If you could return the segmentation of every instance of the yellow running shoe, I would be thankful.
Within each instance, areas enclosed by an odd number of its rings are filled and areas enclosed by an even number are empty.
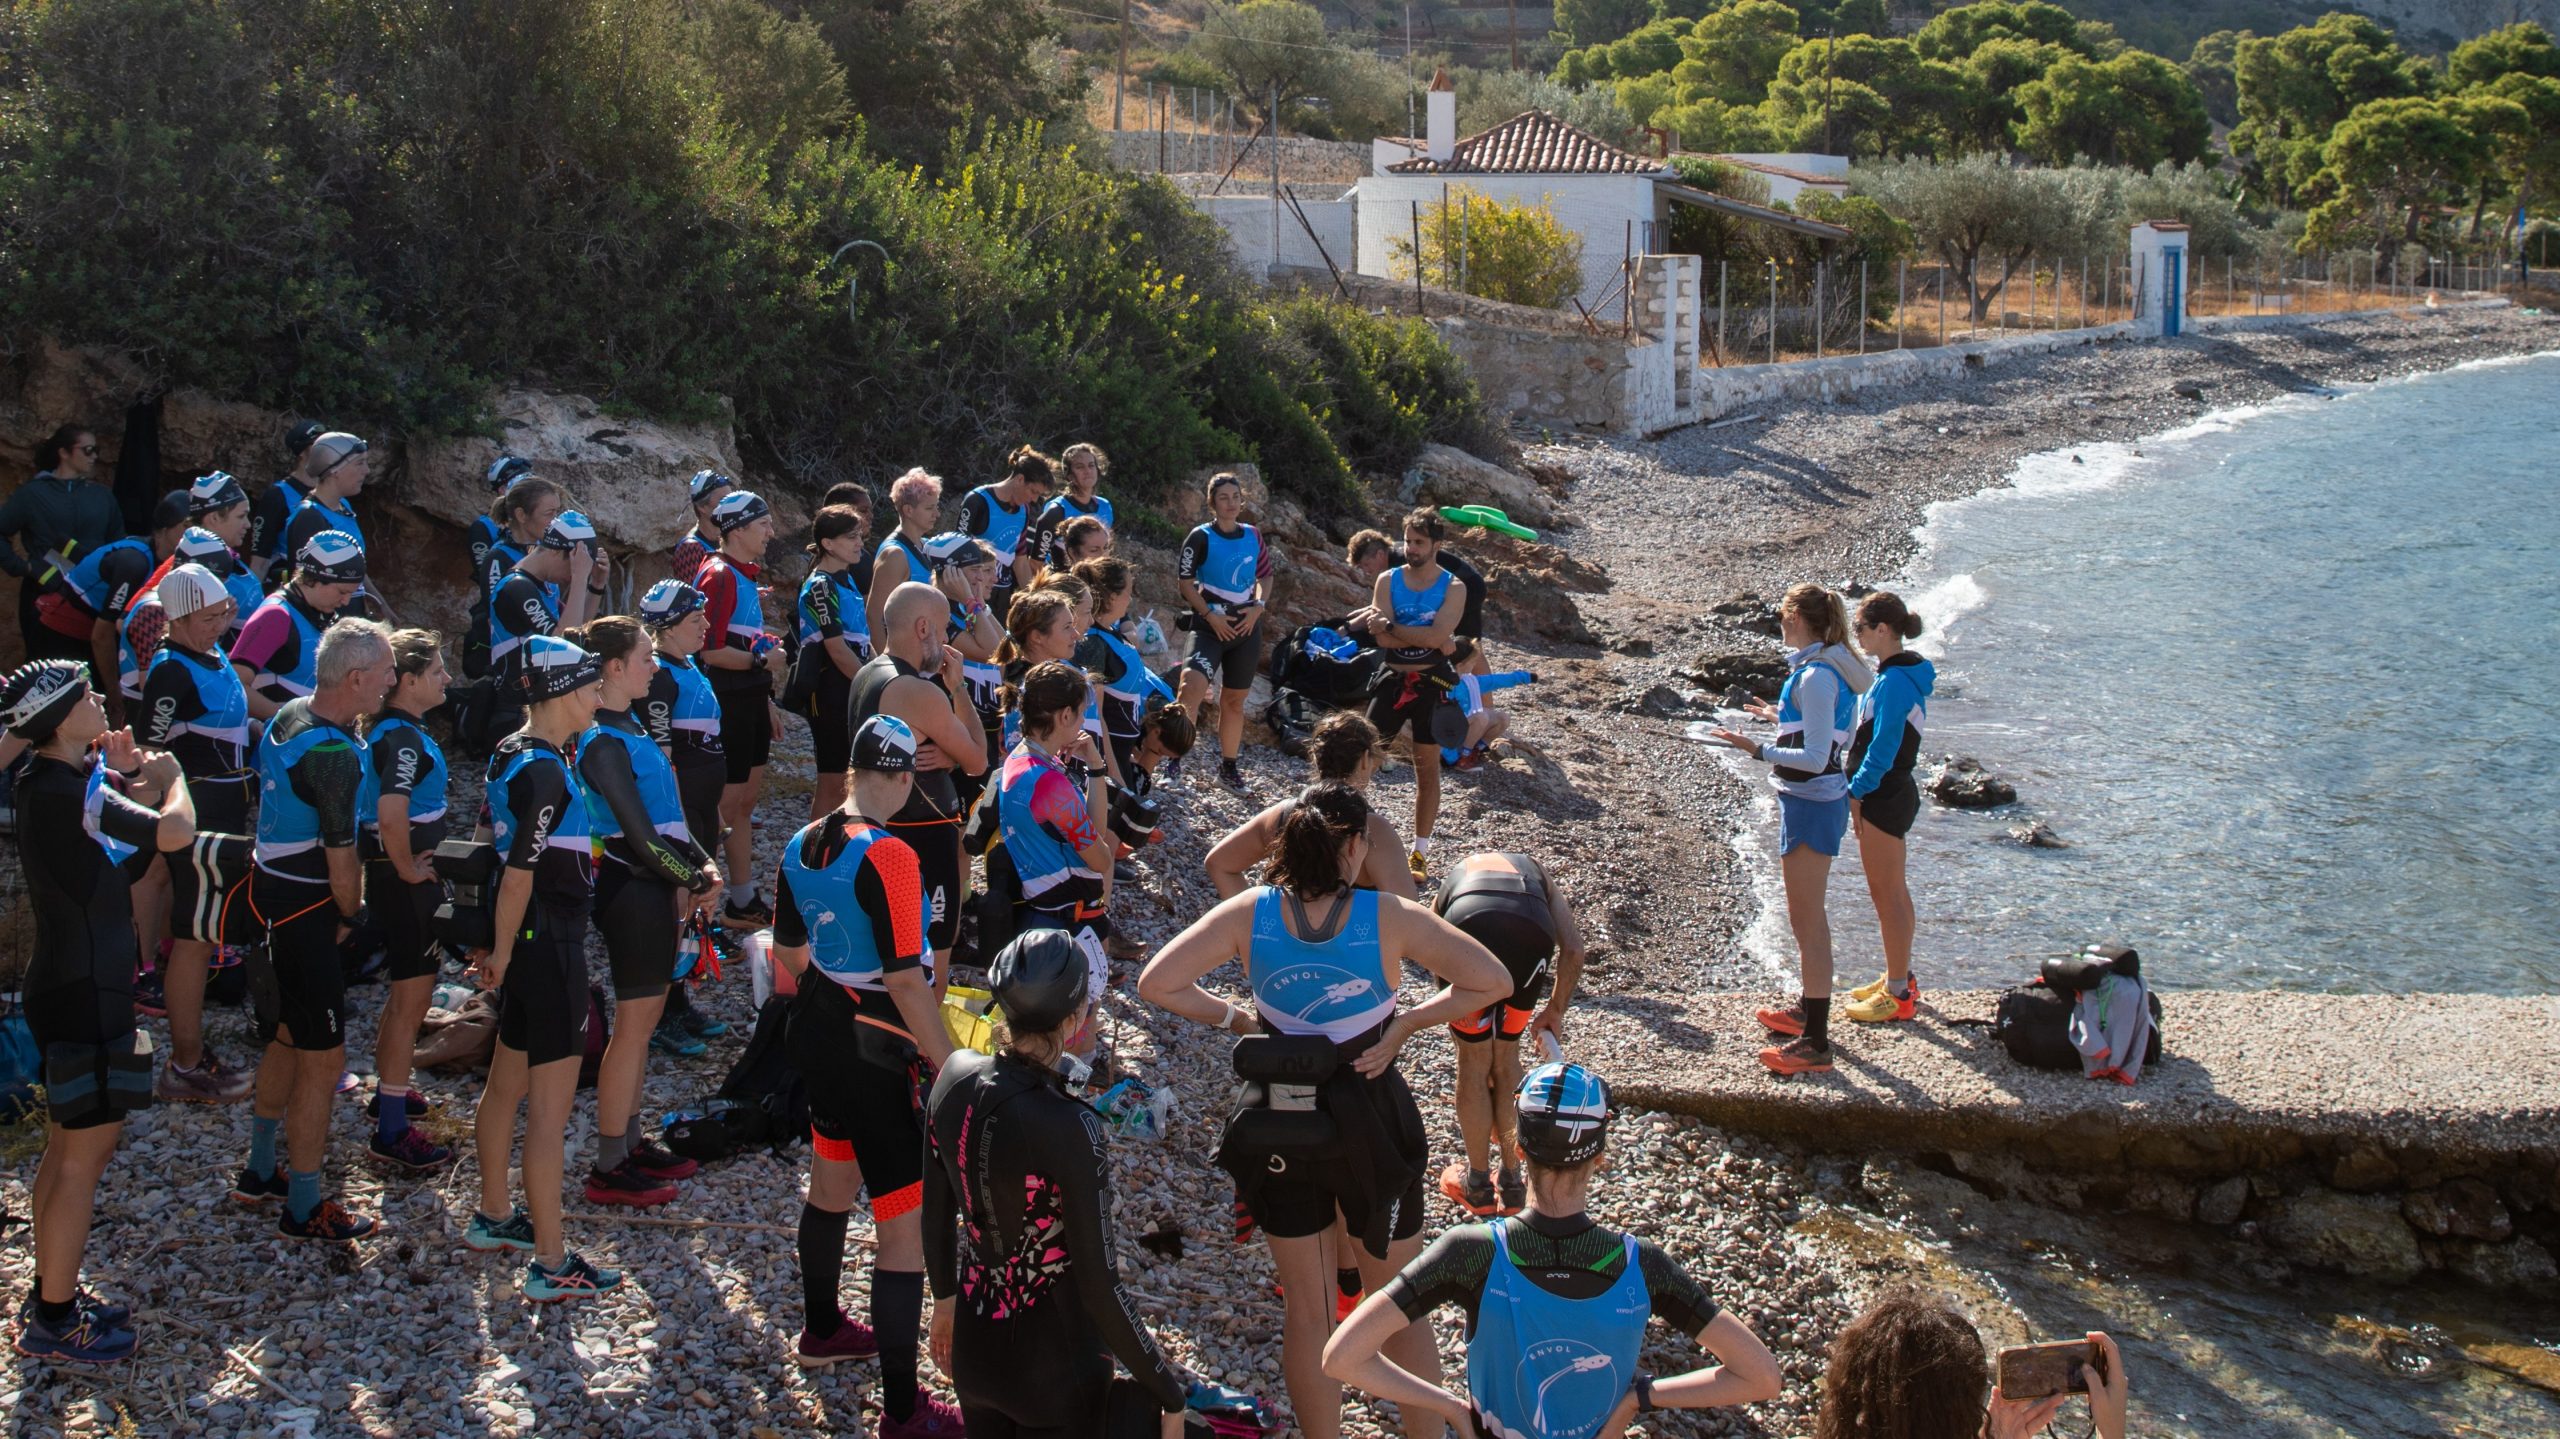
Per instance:
[[[1862,999],[1884,991],[1887,987],[1890,977],[1886,975],[1879,975],[1875,980],[1847,991],[1847,997],[1854,999]]]
[[[1920,991],[1915,977],[1907,982],[1907,995],[1897,997],[1881,984],[1871,993],[1854,992],[1850,1002],[1840,1010],[1847,1019],[1863,1023],[1880,1023],[1911,1020],[1915,1018]]]

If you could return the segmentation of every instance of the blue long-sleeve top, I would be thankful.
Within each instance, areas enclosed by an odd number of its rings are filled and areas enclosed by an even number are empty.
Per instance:
[[[1847,792],[1858,799],[1876,791],[1884,781],[1898,773],[1908,773],[1915,764],[1926,719],[1926,703],[1934,688],[1934,668],[1924,657],[1905,651],[1881,663],[1874,683],[1858,699],[1853,736],[1847,763],[1852,769]]]

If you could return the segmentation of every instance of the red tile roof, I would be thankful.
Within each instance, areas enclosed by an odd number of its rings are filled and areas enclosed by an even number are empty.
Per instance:
[[[1601,174],[1656,175],[1668,170],[1664,161],[1624,150],[1542,111],[1529,111],[1456,143],[1451,160],[1443,162],[1421,156],[1386,167],[1393,174]]]

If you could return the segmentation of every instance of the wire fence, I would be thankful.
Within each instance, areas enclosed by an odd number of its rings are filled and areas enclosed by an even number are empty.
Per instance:
[[[1774,363],[1903,348],[1929,347],[2003,333],[2090,328],[2142,317],[2140,296],[2152,286],[2145,260],[2120,252],[2061,259],[2030,257],[2012,268],[1997,260],[1978,263],[1970,289],[1959,271],[1945,264],[1898,262],[1889,268],[1854,259],[1811,264],[1716,262],[1706,272],[1699,351],[1704,366]],[[2308,314],[2423,306],[2452,296],[2493,293],[2524,297],[2525,281],[2497,251],[2426,253],[2414,247],[2396,256],[2365,251],[2285,257],[2279,260],[2207,259],[2182,268],[2183,313],[2189,316]]]

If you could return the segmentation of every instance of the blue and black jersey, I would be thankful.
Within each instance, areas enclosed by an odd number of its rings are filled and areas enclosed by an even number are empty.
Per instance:
[[[594,874],[587,803],[583,785],[560,750],[530,733],[518,732],[502,741],[490,759],[486,801],[498,851],[506,868],[532,872],[536,897],[557,903],[584,906],[594,897]]]
[[[285,703],[268,725],[257,750],[260,797],[254,853],[258,869],[277,878],[326,885],[329,879],[324,850],[353,847],[357,840],[364,804],[371,794],[372,781],[367,749],[354,733],[315,714],[307,697]]]
[[[143,682],[137,738],[148,748],[164,750],[176,758],[191,787],[218,784],[246,785],[250,780],[251,743],[246,688],[228,655],[218,647],[210,655],[200,654],[166,642],[155,654]]]
[[[368,736],[369,758],[375,787],[373,803],[366,806],[361,822],[366,830],[376,832],[369,847],[378,853],[379,800],[387,796],[400,796],[408,802],[409,845],[412,855],[427,855],[444,840],[449,829],[447,790],[450,773],[439,746],[417,718],[397,709],[387,709],[374,721]]]
[[[710,861],[689,831],[672,765],[641,720],[628,711],[600,710],[579,744],[577,771],[586,789],[589,827],[605,859],[679,887],[698,888]]]
[[[1240,524],[1233,533],[1221,531],[1213,521],[1193,528],[1179,553],[1177,577],[1194,582],[1212,602],[1212,607],[1224,614],[1251,602],[1256,584],[1266,566],[1266,557],[1256,527]]]

